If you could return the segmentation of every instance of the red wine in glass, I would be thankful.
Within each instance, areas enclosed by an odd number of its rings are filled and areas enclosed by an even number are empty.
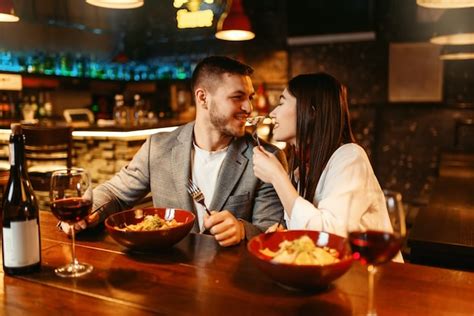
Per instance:
[[[75,223],[83,219],[89,214],[92,207],[92,201],[80,198],[81,197],[75,197],[71,198],[68,198],[56,200],[51,203],[51,209],[54,215],[60,220],[66,222],[70,224]]]
[[[402,239],[394,234],[388,232],[368,230],[368,231],[361,232],[357,231],[349,233],[349,241],[352,251],[354,259],[359,260],[362,264],[379,265],[390,261],[398,252],[401,248],[402,244]]]
[[[67,168],[69,169],[58,170],[53,172],[51,177],[50,198],[50,206],[54,215],[60,220],[68,223],[71,239],[71,255],[72,259],[70,263],[58,268],[54,270],[57,275],[61,277],[76,278],[91,272],[93,268],[90,264],[80,262],[76,259],[75,248],[75,231],[74,224],[84,219],[90,212],[92,207],[93,197],[91,178],[87,171],[81,168]]]

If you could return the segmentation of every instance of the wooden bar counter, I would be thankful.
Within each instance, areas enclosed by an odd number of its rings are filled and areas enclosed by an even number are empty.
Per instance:
[[[367,299],[367,277],[365,269],[355,263],[350,271],[322,292],[302,292],[285,289],[274,283],[253,265],[244,245],[221,249],[211,236],[191,234],[170,250],[149,254],[128,252],[109,237],[102,229],[79,233],[76,249],[78,259],[94,265],[93,273],[78,279],[65,279],[55,276],[53,269],[70,261],[70,240],[55,228],[56,220],[49,212],[41,212],[42,258],[42,272],[21,277],[10,277],[3,274],[0,299],[1,310],[3,315],[54,315],[58,314],[131,315],[159,314],[230,315],[308,314],[317,315],[362,315],[365,311]],[[376,304],[379,315],[472,315],[474,311],[474,273],[427,267],[409,264],[389,263],[381,268],[376,283]]]

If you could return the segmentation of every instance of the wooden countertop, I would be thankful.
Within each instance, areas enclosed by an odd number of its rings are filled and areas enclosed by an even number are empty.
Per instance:
[[[3,313],[7,315],[95,314],[106,315],[185,314],[204,315],[293,314],[346,315],[359,315],[364,313],[367,299],[367,276],[364,268],[356,264],[342,277],[323,292],[305,292],[291,291],[278,286],[256,268],[251,261],[244,245],[222,249],[211,236],[191,234],[170,250],[152,254],[130,253],[116,243],[102,230],[81,233],[78,237],[77,254],[79,260],[88,262],[94,266],[94,271],[89,275],[75,280],[59,278],[53,272],[54,268],[67,262],[70,256],[70,240],[55,228],[56,219],[49,213],[41,211],[41,223],[43,268],[41,272],[18,278],[4,276],[0,282],[0,302]],[[474,273],[464,272],[407,264],[389,263],[381,268],[376,283],[376,304],[380,315],[472,315],[474,311]]]

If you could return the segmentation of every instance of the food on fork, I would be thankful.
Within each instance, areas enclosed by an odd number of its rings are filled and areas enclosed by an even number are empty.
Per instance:
[[[297,239],[291,241],[285,240],[279,244],[279,249],[275,252],[267,248],[259,251],[266,256],[272,257],[271,261],[277,263],[301,265],[326,265],[338,262],[339,252],[334,249],[326,247],[322,248],[315,245],[314,241],[308,236],[305,235]]]

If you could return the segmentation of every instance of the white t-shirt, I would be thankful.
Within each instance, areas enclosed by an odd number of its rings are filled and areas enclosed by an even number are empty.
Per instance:
[[[219,172],[227,152],[228,147],[220,150],[211,152],[201,149],[195,144],[193,144],[194,148],[194,154],[192,166],[192,179],[202,192],[205,198],[205,204],[209,209],[213,197]],[[206,212],[203,206],[194,201],[195,208],[197,212],[197,217],[200,229],[200,232],[204,231],[203,220],[204,215]]]

